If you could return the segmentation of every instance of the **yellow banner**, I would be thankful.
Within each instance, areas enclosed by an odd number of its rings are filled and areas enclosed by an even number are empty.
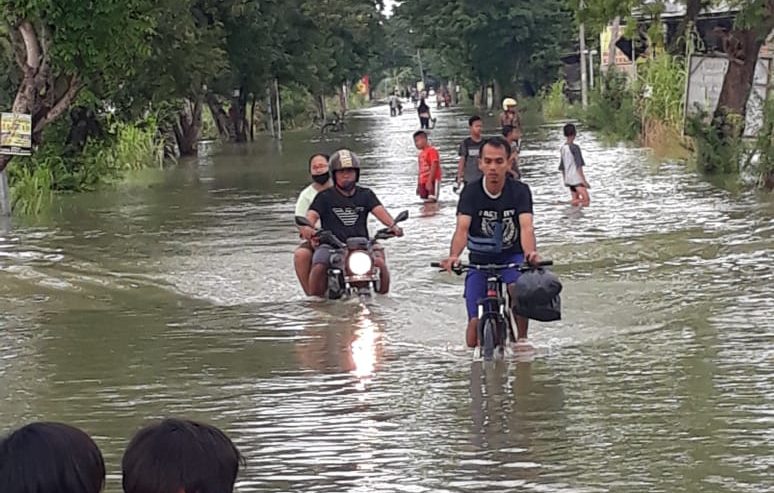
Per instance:
[[[32,120],[31,115],[12,113],[0,113],[0,154],[30,155],[32,148]]]

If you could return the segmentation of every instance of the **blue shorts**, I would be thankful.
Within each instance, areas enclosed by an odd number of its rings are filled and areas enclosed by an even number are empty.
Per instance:
[[[487,280],[488,275],[485,271],[471,270],[466,274],[464,296],[466,300],[466,306],[469,320],[478,317],[478,309],[477,302],[486,296]],[[516,282],[521,274],[518,269],[514,268],[501,271],[504,282],[509,285]],[[513,263],[521,263],[525,260],[523,254],[516,254],[498,258],[490,263],[504,264]]]

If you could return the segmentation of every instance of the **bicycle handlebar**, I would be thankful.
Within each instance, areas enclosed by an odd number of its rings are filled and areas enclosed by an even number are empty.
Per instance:
[[[489,271],[489,272],[515,268],[521,271],[525,271],[540,267],[553,266],[554,264],[552,260],[545,260],[534,265],[527,263],[492,264],[460,264],[452,268],[452,271],[458,275],[470,270]],[[436,268],[441,268],[440,263],[436,262],[431,263],[431,267]]]

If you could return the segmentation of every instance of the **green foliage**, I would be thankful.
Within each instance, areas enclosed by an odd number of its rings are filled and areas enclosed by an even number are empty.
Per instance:
[[[765,102],[763,125],[755,142],[754,148],[756,161],[748,160],[747,168],[755,175],[759,186],[767,186],[767,183],[774,181],[774,100],[770,99]]]
[[[542,108],[545,118],[550,120],[563,118],[567,116],[567,110],[568,102],[564,93],[566,84],[564,80],[560,79],[541,91],[540,97],[542,104]]]
[[[65,143],[67,125],[60,123],[47,128],[45,142],[31,157],[21,158],[8,168],[13,207],[18,212],[24,214],[36,214],[50,202],[53,191],[74,192],[94,190],[101,184],[120,179],[126,171],[162,165],[163,143],[157,134],[155,120],[151,118],[134,125],[118,121],[109,122],[107,138],[89,140],[81,152],[74,155]]]
[[[312,121],[316,113],[314,99],[307,88],[299,84],[290,84],[286,86],[281,86],[282,121],[283,129],[293,129],[303,127],[309,125]]]
[[[739,171],[741,163],[746,160],[748,148],[741,135],[741,118],[737,115],[729,115],[725,123],[717,118],[712,118],[703,111],[688,118],[686,124],[686,134],[693,138],[697,168],[704,173],[709,175],[722,174],[733,174]]]
[[[588,108],[580,114],[581,120],[591,128],[599,130],[611,138],[619,140],[635,140],[641,135],[640,119],[636,109],[635,100],[637,96],[630,87],[626,75],[615,71],[610,71],[602,77],[600,86],[596,90],[591,92]]]
[[[683,113],[683,103],[686,73],[683,61],[668,54],[664,54],[649,60],[639,65],[638,70],[640,77],[639,82],[644,92],[640,109],[642,118],[648,120],[656,120],[678,130],[682,125]]]
[[[534,1],[528,0],[492,0],[485,2],[472,2],[468,0],[406,0],[397,7],[395,15],[405,20],[415,34],[417,46],[435,52],[442,65],[440,77],[459,80],[471,90],[496,80],[506,93],[525,86],[535,91],[553,80],[559,66],[560,55],[571,47],[574,38],[572,26],[567,23],[568,14],[564,2],[557,0]]]

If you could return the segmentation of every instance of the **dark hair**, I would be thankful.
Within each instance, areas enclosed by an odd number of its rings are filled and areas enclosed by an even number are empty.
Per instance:
[[[240,465],[244,465],[244,460],[231,440],[218,428],[188,420],[166,419],[158,423],[148,425],[135,434],[127,448],[122,459],[123,489],[125,493],[218,493],[232,493]]]
[[[315,153],[310,156],[308,163],[309,168],[311,171],[312,162],[315,158],[319,156],[325,158],[327,162],[330,158],[331,157],[327,154],[323,153]]]
[[[418,131],[416,131],[413,135],[414,140],[415,139],[420,136],[425,136],[423,137],[427,138],[427,134],[425,131],[421,130]]]
[[[504,125],[502,130],[502,134],[505,138],[506,137],[517,127],[515,127],[512,125]]]
[[[577,131],[575,125],[570,123],[569,123],[564,126],[563,131],[565,137],[568,137],[577,135]]]
[[[105,468],[103,457],[97,445],[86,433],[79,429],[62,423],[36,422],[25,426],[0,439],[0,493],[99,493],[104,486]]]
[[[483,155],[483,150],[485,146],[490,146],[498,148],[503,148],[506,152],[506,157],[510,158],[512,152],[511,145],[504,138],[497,136],[484,140],[481,146],[481,151],[479,155],[479,160]]]
[[[476,115],[469,117],[468,124],[470,128],[475,122],[480,121],[482,120],[480,116]]]

